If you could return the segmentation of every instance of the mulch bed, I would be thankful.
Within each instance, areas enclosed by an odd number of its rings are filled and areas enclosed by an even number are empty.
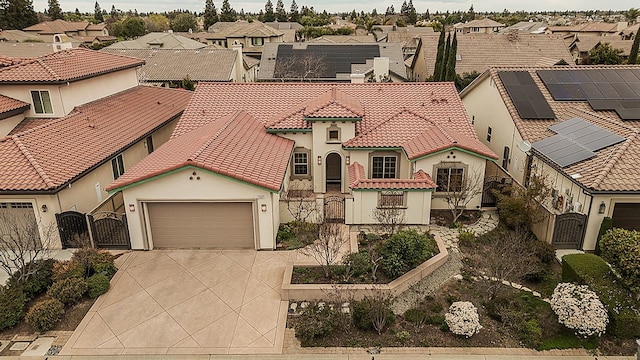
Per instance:
[[[447,227],[451,225],[453,221],[453,216],[450,210],[444,210],[431,210],[430,217],[431,224],[441,226],[445,226]],[[475,223],[481,218],[482,212],[478,210],[465,210],[462,215],[458,220],[459,223],[466,225],[471,225]]]

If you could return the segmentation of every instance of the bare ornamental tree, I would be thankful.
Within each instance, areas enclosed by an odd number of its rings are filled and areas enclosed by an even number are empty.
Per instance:
[[[309,54],[305,55],[296,55],[292,56],[287,59],[281,59],[276,61],[273,78],[283,81],[294,80],[307,81],[322,78],[322,76],[326,70],[326,61],[323,55],[316,55]]]
[[[330,266],[336,262],[339,258],[341,249],[348,241],[348,235],[341,223],[328,222],[324,221],[319,224],[319,239],[307,246],[300,249],[301,253],[314,259],[322,268],[325,277],[330,278],[331,276],[331,271]]]
[[[482,193],[484,181],[482,174],[476,167],[470,171],[466,168],[446,168],[444,169],[438,169],[437,178],[437,183],[445,188],[440,190],[452,214],[454,223],[457,222],[469,203]]]

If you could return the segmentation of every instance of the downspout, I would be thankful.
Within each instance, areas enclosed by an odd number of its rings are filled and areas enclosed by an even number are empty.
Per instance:
[[[63,95],[62,97],[61,91],[61,87],[58,87],[60,100],[61,103],[63,108],[63,114],[66,115],[67,115],[66,108],[64,104]],[[70,84],[68,81],[66,84],[67,88]]]

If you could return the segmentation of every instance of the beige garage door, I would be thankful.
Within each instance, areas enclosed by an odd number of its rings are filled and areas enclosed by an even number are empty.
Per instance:
[[[29,241],[32,239],[40,240],[40,236],[32,202],[0,202],[0,236],[11,236],[13,240],[25,242],[25,244],[34,244]]]
[[[252,204],[247,202],[221,203],[191,202],[176,202],[174,203],[147,203],[153,246],[157,248],[245,248],[254,249],[254,226]]]

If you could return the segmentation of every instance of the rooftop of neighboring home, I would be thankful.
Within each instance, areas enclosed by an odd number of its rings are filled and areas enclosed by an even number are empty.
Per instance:
[[[499,31],[501,33],[507,33],[513,31],[525,33],[538,34],[543,34],[549,26],[549,24],[545,22],[522,21],[513,25],[506,27]]]
[[[389,73],[393,74],[402,79],[407,79],[401,44],[392,43],[265,43],[259,75],[259,80],[292,79],[320,80],[329,81],[349,81],[349,76],[354,73],[367,74],[372,72],[374,58],[383,57],[389,58]]]
[[[297,22],[280,22],[276,21],[274,22],[264,22],[264,24],[273,28],[277,30],[298,30],[303,28],[305,27]]]
[[[571,177],[587,188],[599,191],[640,191],[640,134],[640,66],[556,66],[552,67],[527,67],[493,68],[483,74],[461,93],[462,99],[487,77],[491,78],[523,139],[533,144],[533,150],[553,167]],[[548,144],[557,141],[563,145],[559,149],[546,148]],[[528,99],[539,97],[534,107]],[[572,123],[569,132],[560,129]],[[601,139],[604,146],[598,146]]]
[[[351,119],[356,122],[356,136],[342,143],[345,148],[376,148],[387,147],[402,148],[409,158],[414,160],[431,153],[455,147],[492,159],[498,158],[477,137],[455,88],[452,83],[386,83],[374,84],[310,83],[200,83],[170,141],[126,173],[107,189],[111,190],[123,187],[187,165],[195,166],[275,191],[281,188],[294,143],[276,134],[283,132],[311,132],[313,119]],[[431,187],[430,179],[416,175],[413,180],[403,180],[404,186],[415,181],[414,187]],[[361,176],[359,186],[372,186]]]
[[[54,192],[105,162],[118,153],[147,136],[158,128],[179,116],[187,105],[192,93],[187,91],[152,87],[139,86],[114,95],[77,107],[69,115],[53,120],[49,119],[36,126],[34,122],[23,128],[27,130],[0,139],[0,192]],[[0,97],[0,104],[5,102]]]
[[[233,70],[238,52],[230,49],[200,49],[196,50],[148,49],[105,49],[100,50],[109,53],[143,59],[147,62],[141,68],[139,72],[140,81],[147,82],[181,81],[187,76],[194,81],[231,81],[234,77]],[[256,66],[256,60],[243,56],[245,68]]]
[[[143,65],[144,60],[119,55],[115,55],[81,48],[76,48],[52,53],[35,58],[27,59],[15,65],[0,68],[0,84],[60,83],[72,82],[116,71]]]
[[[2,95],[0,95],[0,120],[12,116],[22,113],[30,107],[30,104],[24,102],[19,100],[15,99]]]
[[[626,28],[627,28],[627,22],[622,22],[614,23],[597,21],[595,22],[586,22],[586,23],[569,26],[549,26],[548,31],[555,33],[591,33],[610,34],[614,34]]]
[[[208,39],[246,38],[244,37],[278,37],[283,35],[283,32],[265,24],[259,21],[248,22],[246,21],[238,21],[236,22],[218,22],[212,25],[208,29],[209,35]]]
[[[309,43],[374,43],[377,41],[373,35],[324,35],[319,37],[306,40]]]
[[[44,41],[40,35],[34,33],[30,33],[20,30],[0,30],[0,43],[5,42],[39,42]]]
[[[463,34],[457,33],[457,53],[456,70],[457,74],[476,72],[481,73],[493,66],[532,66],[538,64],[541,60],[559,62],[573,63],[573,58],[561,36],[538,34]],[[413,65],[414,67],[419,55],[426,64],[427,77],[432,75],[436,59],[439,34],[437,33],[432,35],[422,36],[416,54]]]
[[[454,25],[454,29],[459,29],[480,28],[501,28],[506,26],[503,24],[488,18],[484,18],[482,19],[477,19],[463,23],[458,23]]]
[[[622,55],[628,56],[630,52],[631,48],[633,44],[633,40],[623,40],[619,37],[615,36],[607,36],[583,35],[579,35],[572,45],[574,47],[581,52],[588,52],[593,49],[599,44],[603,44],[608,43],[611,47],[615,49],[619,49],[623,50]]]
[[[71,22],[59,19],[56,20],[42,22],[23,29],[25,32],[34,32],[40,34],[48,34],[50,35],[71,32],[86,31],[101,31],[107,28],[105,23],[98,24],[94,24],[87,22]]]
[[[34,58],[55,52],[54,43],[36,42],[18,43],[12,42],[0,42],[0,54],[7,57],[16,58]]]
[[[117,42],[105,48],[114,49],[149,49],[153,48],[164,49],[198,49],[206,47],[207,45],[195,40],[193,40],[178,34],[170,32],[152,32],[137,38],[138,39]]]

